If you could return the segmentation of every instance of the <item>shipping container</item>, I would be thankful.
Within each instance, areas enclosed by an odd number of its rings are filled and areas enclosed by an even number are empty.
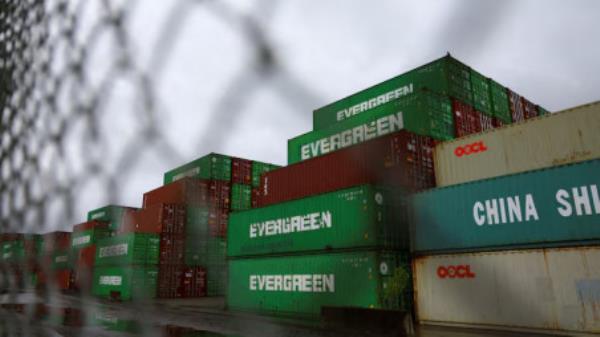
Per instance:
[[[231,181],[231,176],[232,162],[231,157],[221,154],[211,153],[200,158],[164,173],[164,184],[166,185],[176,181],[187,177],[211,180],[218,180]]]
[[[90,220],[92,221],[88,221],[74,225],[73,228],[73,233],[87,231],[97,229],[108,229],[108,223],[100,221],[94,220]]]
[[[419,190],[433,187],[435,185],[433,169],[432,150],[434,142],[430,137],[421,136],[405,131],[392,134],[308,160],[266,173],[262,176],[260,206],[264,206],[337,190],[363,184],[400,187],[412,190]]]
[[[412,310],[412,291],[410,264],[406,253],[375,251],[350,251],[352,252],[329,253],[314,255],[299,255],[230,260],[227,302],[228,309],[280,315],[319,316],[323,306],[334,307],[351,307],[379,309]]]
[[[239,158],[231,157],[231,184],[239,184],[252,185],[252,168],[253,162],[250,160]]]
[[[166,235],[164,234],[160,236],[160,248],[158,260],[160,265],[183,265],[185,256],[185,246],[186,238],[183,236]]]
[[[542,116],[550,114],[551,112],[544,108],[538,105],[535,107],[537,108],[538,116]]]
[[[156,297],[157,277],[158,271],[156,266],[130,266],[124,267],[99,267],[94,270],[94,278],[92,291],[94,295],[107,298],[122,300],[124,301],[133,299],[137,300],[142,299],[148,299]]]
[[[112,205],[108,205],[88,212],[87,216],[87,220],[90,221],[94,220],[108,223],[108,226],[111,231],[117,231],[120,227],[122,222],[126,220],[125,217],[138,209],[131,207]]]
[[[92,245],[95,245],[97,241],[110,236],[111,234],[106,223],[101,224],[103,225],[97,225],[91,228],[80,231],[74,232],[71,236],[71,247],[74,249],[80,249],[85,248]]]
[[[449,98],[428,91],[420,90],[415,93],[402,98],[381,105],[373,109],[367,114],[362,114],[353,118],[337,123],[327,128],[316,130],[288,140],[288,164],[293,164],[305,160],[323,155],[399,131],[404,130],[441,140],[454,139],[454,132],[452,106]]]
[[[473,98],[473,107],[479,112],[488,116],[493,116],[492,100],[490,94],[490,86],[488,78],[477,72],[471,69],[470,76],[471,82],[471,86]]]
[[[98,241],[95,262],[95,266],[112,266],[135,265],[154,265],[158,264],[158,260],[160,248],[160,239],[158,234],[134,233],[129,233],[108,238]]]
[[[210,206],[225,209],[230,209],[230,182],[215,180],[205,180],[190,178],[184,178],[151,191],[144,194],[143,207],[146,208],[158,204],[182,204],[198,206]]]
[[[327,128],[358,115],[363,114],[368,110],[370,115],[373,109],[383,104],[414,93],[424,88],[445,96],[456,98],[467,104],[472,104],[471,73],[467,66],[448,55],[425,65],[366,89],[313,111],[313,130],[319,130]]]
[[[149,206],[134,213],[130,220],[123,223],[118,233],[120,234],[133,233],[165,234],[176,235],[182,235],[185,233],[186,217],[186,206],[181,204],[165,204],[161,203]]]
[[[408,239],[409,235],[407,214],[402,197],[387,189],[374,187],[368,185],[360,186],[274,205],[231,214],[228,230],[228,257],[234,257],[280,253],[290,253],[351,248],[364,248],[409,249]]]
[[[485,133],[473,135],[452,141],[438,144],[435,148],[434,155],[436,182],[438,186],[445,186],[499,176],[592,159],[600,158],[600,103],[595,103],[538,118]]]
[[[497,82],[489,78],[489,83],[490,95],[492,106],[492,116],[498,119],[504,124],[508,124],[512,123],[512,117],[507,88],[506,88]]]
[[[415,252],[494,249],[506,247],[525,247],[539,245],[572,245],[600,241],[600,199],[598,187],[600,183],[600,159],[581,163],[561,166],[431,190],[413,195],[411,199],[411,222],[414,226],[412,243]]]
[[[538,116],[537,106],[533,103],[525,98],[522,98],[523,109],[524,119],[529,119],[534,118]]]
[[[419,257],[414,260],[415,308],[420,323],[469,325],[492,328],[517,328],[542,329],[554,333],[578,332],[583,333],[600,333],[600,322],[598,315],[600,284],[600,247],[582,247],[578,248],[552,248],[540,250],[517,250],[496,252],[430,256]]]
[[[261,175],[267,172],[271,171],[275,169],[280,168],[280,166],[256,161],[253,161],[252,168],[252,186],[255,187],[259,187],[260,185],[260,181]]]
[[[71,248],[71,232],[56,231],[54,232],[47,233],[43,235],[43,249],[42,247],[43,254],[50,254],[56,251],[65,250]]]
[[[92,279],[95,261],[96,251],[97,246],[94,244],[78,249],[73,249],[74,279],[74,287],[78,290],[86,292],[92,289]]]
[[[522,98],[520,95],[507,88],[507,93],[509,100],[509,106],[511,114],[512,121],[516,123],[525,120],[524,110]]]
[[[51,255],[51,262],[50,266],[51,270],[56,270],[73,269],[74,266],[73,255],[70,249],[67,250],[57,251]]]
[[[494,129],[494,124],[493,117],[483,114],[478,112],[480,118],[480,122],[482,131],[485,131]]]
[[[231,211],[236,211],[251,209],[252,189],[251,185],[236,184],[235,183],[231,185]]]
[[[456,137],[461,137],[476,133],[482,132],[482,125],[481,116],[480,112],[476,110],[472,107],[457,100],[453,99],[452,102],[452,108],[454,123],[454,131]]]

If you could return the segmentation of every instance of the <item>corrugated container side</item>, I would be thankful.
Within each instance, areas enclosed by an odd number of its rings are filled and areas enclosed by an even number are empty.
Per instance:
[[[260,179],[262,174],[281,167],[280,166],[256,161],[253,161],[252,166],[252,186],[253,188],[261,186],[260,185]]]
[[[156,297],[157,275],[157,266],[130,266],[128,267],[99,267],[95,269],[94,273],[92,293],[97,296],[108,298],[124,300],[139,299],[147,299]]]
[[[292,253],[323,250],[335,250],[351,248],[364,248],[409,249],[408,239],[409,233],[407,215],[403,198],[390,190],[364,185],[334,192],[247,211],[230,214],[228,238],[228,257],[234,257],[280,253]]]
[[[412,296],[411,273],[407,254],[371,251],[356,251],[350,252],[313,255],[301,255],[229,260],[230,273],[227,300],[228,309],[284,315],[319,316],[322,306],[371,308],[376,309],[409,310],[412,306]]]
[[[474,133],[478,133],[482,131],[481,118],[480,113],[468,104],[465,104],[458,100],[452,99],[452,106],[454,122],[455,137],[461,137],[466,136]]]
[[[129,233],[131,234],[120,235],[108,238],[99,241],[95,261],[95,266],[108,266],[131,265],[151,265],[158,264],[158,259],[160,247],[160,240],[159,235],[155,234]]]
[[[600,333],[600,320],[598,320],[598,310],[600,282],[600,247],[582,247],[576,248],[512,251],[418,257],[414,261],[415,296],[417,317],[420,322],[427,323],[472,325],[499,328],[519,328],[542,329],[554,332]]]
[[[127,212],[133,212],[137,210],[136,208],[123,206],[113,205],[109,205],[90,211],[87,216],[88,221],[96,220],[108,223],[109,230],[116,231],[120,228],[122,222],[127,220],[123,218],[125,217]]]
[[[523,110],[525,120],[534,118],[538,116],[537,106],[535,104],[528,100],[524,98],[522,98]]]
[[[158,204],[182,204],[198,206],[212,206],[227,209],[230,207],[230,183],[225,181],[215,180],[206,180],[191,178],[184,178],[177,181],[173,182],[151,191],[144,193],[144,199],[143,204],[145,208]]]
[[[498,249],[513,247],[572,245],[600,241],[600,199],[598,187],[600,183],[600,159],[585,162],[518,174],[436,189],[416,194],[411,197],[411,223],[415,224],[412,237],[413,250],[420,253],[439,251]]]
[[[363,184],[394,186],[411,190],[418,190],[434,187],[433,163],[431,150],[434,142],[431,138],[417,135],[406,131],[401,131],[390,135],[374,139],[370,141],[266,173],[262,176],[260,206],[264,206],[337,190]]]
[[[470,77],[471,81],[471,86],[473,94],[473,107],[478,111],[488,116],[493,116],[492,101],[490,95],[490,91],[489,82],[487,78],[481,74],[471,69]]]
[[[489,79],[490,98],[491,98],[493,116],[502,122],[502,124],[508,124],[512,123],[511,111],[507,89],[496,81]]]
[[[232,157],[231,162],[232,167],[231,170],[231,184],[240,184],[251,185],[252,181],[252,161],[240,158]]]
[[[292,139],[288,140],[288,163],[291,164],[326,154],[402,130],[407,130],[425,136],[429,136],[435,139],[446,140],[454,138],[454,130],[451,101],[447,96],[443,96],[427,91],[420,90],[416,93],[397,100],[391,101],[371,110],[368,114],[363,114],[335,124],[328,128],[310,132]]]
[[[425,88],[440,94],[456,98],[468,104],[472,104],[472,97],[469,68],[449,55],[390,79],[313,111],[313,131],[327,128],[340,122],[368,112],[380,105],[395,99],[402,98],[419,90]]]
[[[520,95],[507,88],[507,92],[509,100],[509,105],[511,113],[512,121],[516,123],[525,120],[524,109],[522,99]]]
[[[532,170],[591,159],[600,158],[600,104],[590,104],[585,106],[549,115],[488,132],[469,136],[449,142],[441,143],[435,147],[434,158],[437,186],[446,186],[460,183]]]
[[[166,185],[184,178],[194,178],[229,181],[231,180],[231,167],[232,169],[231,157],[221,154],[211,153],[198,159],[169,171],[164,174],[164,184]]]

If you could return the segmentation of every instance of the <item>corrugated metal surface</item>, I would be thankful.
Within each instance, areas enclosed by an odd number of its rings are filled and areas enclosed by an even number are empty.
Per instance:
[[[482,128],[480,112],[474,109],[474,108],[455,99],[452,99],[452,109],[454,121],[454,128],[456,137],[461,137],[476,133],[482,132]]]
[[[130,266],[128,267],[97,267],[94,272],[92,293],[97,296],[122,300],[139,299],[146,299],[156,297],[157,266]]]
[[[568,165],[431,190],[413,195],[411,199],[411,221],[415,227],[412,240],[413,249],[418,252],[437,251],[446,251],[460,249],[488,249],[511,246],[523,246],[536,244],[553,245],[591,240],[600,240],[600,159],[581,163]]]
[[[166,185],[187,177],[192,178],[208,179],[230,181],[231,177],[232,162],[231,157],[221,154],[211,153],[191,162],[185,164],[169,171],[164,174],[164,184]]]
[[[481,74],[471,69],[470,77],[471,81],[471,87],[473,95],[473,107],[478,111],[489,116],[493,116],[492,101],[490,95],[490,86],[489,82],[487,78]]]
[[[519,123],[492,131],[438,144],[435,148],[434,158],[437,186],[444,186],[520,172],[574,162],[600,158],[600,103],[595,103],[534,119],[523,123]]]
[[[382,137],[354,146],[266,173],[262,176],[260,201],[259,206],[264,206],[337,190],[363,184],[398,186],[412,190],[418,190],[433,187],[434,181],[432,155],[431,151],[434,142],[431,138],[417,135],[406,131],[401,131],[390,135]]]
[[[291,164],[330,153],[354,145],[358,144],[402,130],[406,130],[418,134],[442,140],[448,140],[454,138],[454,132],[451,100],[446,96],[442,96],[428,91],[420,90],[406,97],[383,104],[373,109],[367,114],[362,114],[335,124],[327,128],[314,131],[288,140],[288,163]]]
[[[390,191],[366,185],[343,190],[247,211],[230,214],[228,238],[228,256],[234,257],[265,254],[299,252],[348,248],[371,247],[394,249],[409,249],[408,240],[408,223],[406,211],[399,196]]]
[[[422,322],[439,323],[451,323],[559,330],[592,333],[600,333],[600,247],[572,248],[498,252],[421,257],[414,260],[414,270],[416,309],[418,320]]]
[[[112,205],[108,205],[88,212],[88,221],[95,220],[104,222],[108,223],[109,230],[116,231],[120,228],[121,224],[124,220],[124,216],[126,216],[126,212],[133,212],[137,210],[136,208],[123,206]]]
[[[160,241],[159,235],[155,234],[131,233],[127,234],[115,236],[98,241],[95,262],[95,266],[107,266],[130,265],[134,264],[137,265],[158,264],[159,249]]]
[[[448,96],[455,97],[468,104],[472,104],[472,95],[470,79],[470,71],[468,67],[450,56],[446,56],[408,72],[378,84],[313,111],[313,129],[318,130],[326,128],[357,115],[367,112],[372,113],[371,109],[392,100],[404,97],[423,88]]]
[[[172,183],[167,184],[161,187],[145,193],[143,199],[143,206],[146,208],[158,204],[182,204],[198,206],[212,206],[224,209],[229,209],[230,205],[230,183],[225,181],[215,180],[206,180],[191,178],[183,178]]]
[[[278,314],[291,314],[313,316],[320,315],[321,306],[395,309],[410,310],[412,301],[410,269],[407,254],[370,251],[354,251],[356,252],[333,253],[317,255],[303,255],[229,260],[230,279],[228,289],[227,304],[230,309],[273,313]]]

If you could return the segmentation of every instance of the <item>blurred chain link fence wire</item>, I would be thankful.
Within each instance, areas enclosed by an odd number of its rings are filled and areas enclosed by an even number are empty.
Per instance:
[[[231,128],[241,107],[251,100],[256,89],[266,85],[289,104],[292,112],[301,100],[315,101],[313,93],[277,63],[276,52],[267,39],[260,20],[267,20],[276,9],[274,2],[258,0],[255,10],[260,17],[241,12],[221,1],[173,1],[159,30],[159,36],[150,53],[149,67],[142,67],[136,53],[136,38],[127,29],[130,17],[140,5],[150,5],[141,1],[86,0],[5,0],[0,8],[1,90],[1,113],[0,137],[1,145],[0,218],[2,232],[42,232],[57,228],[65,228],[84,216],[77,207],[81,190],[93,186],[95,195],[104,195],[107,202],[115,201],[122,192],[120,182],[135,174],[136,165],[144,152],[151,151],[167,162],[179,163],[192,158],[184,158],[165,135],[160,119],[169,113],[169,106],[164,105],[156,87],[170,58],[174,42],[186,23],[186,16],[201,7],[217,19],[228,25],[251,46],[249,54],[239,56],[247,60],[238,74],[230,79],[214,109],[199,108],[196,149],[198,155],[209,152],[227,135],[226,128]],[[127,139],[112,139],[110,129],[101,127],[102,119],[113,107],[106,103],[124,80],[131,89],[134,102],[119,107],[119,119],[132,118],[136,121]],[[119,150],[107,160],[106,154],[111,142],[116,142]],[[84,14],[91,5],[94,9],[94,18]],[[202,83],[189,81],[202,91]],[[106,35],[110,36],[110,45],[106,47]],[[237,99],[230,99],[233,92]],[[200,54],[197,62],[203,62]]]
[[[214,151],[214,146],[226,137],[243,105],[251,101],[257,90],[266,86],[297,112],[301,102],[316,102],[315,95],[278,62],[276,51],[266,37],[263,24],[276,10],[276,3],[269,1],[257,1],[253,13],[244,13],[222,1],[212,0],[199,1],[187,0],[171,1],[162,22],[149,21],[148,25],[158,25],[158,36],[149,53],[148,66],[142,65],[136,47],[137,36],[128,31],[130,17],[141,6],[152,6],[153,2],[130,0],[3,0],[0,12],[0,233],[44,233],[58,229],[69,230],[71,225],[84,219],[80,202],[84,191],[100,201],[96,207],[117,201],[124,188],[120,182],[134,176],[144,153],[151,152],[166,162],[176,164],[192,159],[183,156],[169,138],[161,119],[171,112],[157,88],[169,61],[175,40],[187,24],[186,17],[199,8],[231,28],[249,47],[247,53],[239,56],[245,60],[238,74],[230,78],[210,111],[201,104],[193,123],[198,124],[195,157]],[[119,139],[104,125],[107,114],[115,115],[114,106],[107,102],[123,88],[124,81],[133,98],[130,102],[118,106],[117,120],[107,122],[117,124],[126,119],[134,120],[126,137]],[[189,80],[199,90],[210,84]],[[205,50],[195,57],[202,63],[202,53],[212,52]],[[27,327],[13,327],[20,331]],[[3,320],[17,324],[16,320]]]

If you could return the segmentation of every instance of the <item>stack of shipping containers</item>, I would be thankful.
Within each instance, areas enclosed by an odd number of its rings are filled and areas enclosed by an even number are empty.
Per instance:
[[[510,123],[510,109],[507,89],[476,72],[448,55],[440,59],[314,111],[312,132],[288,140],[288,166],[263,175],[256,209],[233,214],[230,220],[229,239],[230,272],[228,306],[233,309],[309,315],[317,315],[324,306],[345,306],[410,310],[409,293],[411,276],[407,269],[409,240],[406,201],[406,194],[435,187],[433,148],[436,143]],[[355,287],[361,276],[370,281],[359,287]],[[336,294],[329,289],[335,282]],[[341,209],[354,216],[342,215]],[[352,284],[352,290],[343,288]]]
[[[6,233],[1,235],[0,239],[1,259],[1,274],[2,283],[0,286],[2,290],[17,289],[21,290],[36,287],[38,270],[40,267],[38,261],[42,247],[42,236],[35,234],[10,234]]]
[[[97,242],[102,239],[112,235],[107,223],[95,220],[84,222],[74,226],[71,238],[71,249],[74,278],[73,289],[89,293],[92,288],[92,283],[94,262],[96,254]]]
[[[422,323],[476,325],[593,332],[600,332],[600,321],[596,320],[600,282],[600,192],[600,104],[596,103],[537,118],[507,127],[439,144],[434,152],[438,188],[413,195],[412,202],[414,273],[417,317]]]
[[[71,251],[71,232],[57,231],[43,234],[43,245],[41,261],[44,267],[38,274],[39,284],[39,288],[44,289],[48,288],[65,291],[73,289],[74,284],[73,255]]]
[[[144,231],[153,231],[160,234],[160,244],[158,286],[158,297],[164,298],[183,297],[218,296],[225,294],[227,271],[225,259],[226,247],[227,221],[231,210],[249,209],[252,204],[252,189],[256,187],[260,173],[274,169],[274,165],[212,153],[165,173],[164,186],[144,194],[143,209],[136,213],[133,226]]]

